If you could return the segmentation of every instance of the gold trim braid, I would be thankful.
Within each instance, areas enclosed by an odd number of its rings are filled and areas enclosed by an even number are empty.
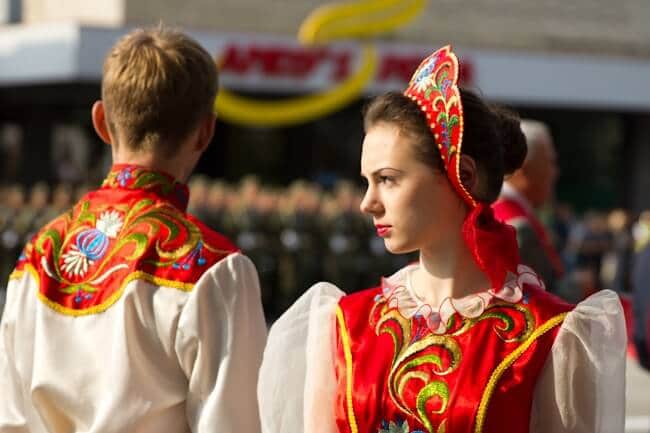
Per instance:
[[[505,372],[529,347],[534,341],[555,327],[562,323],[568,313],[562,313],[550,319],[534,331],[527,340],[518,347],[503,360],[496,368],[493,372],[489,380],[480,402],[474,432],[477,433],[482,433],[488,406],[492,395],[500,378]]]
[[[343,346],[344,354],[346,365],[346,397],[348,416],[348,421],[351,433],[358,433],[358,428],[354,412],[352,396],[353,386],[352,352],[351,352],[350,341],[346,326],[344,315],[339,305],[337,305],[336,314],[340,330],[340,334]]]

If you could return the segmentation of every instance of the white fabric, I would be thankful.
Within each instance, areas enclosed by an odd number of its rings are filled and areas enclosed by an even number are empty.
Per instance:
[[[625,326],[620,303],[616,294],[610,291],[601,291],[582,302],[565,317],[536,387],[531,416],[531,433],[620,433],[624,428]],[[344,293],[330,283],[319,283],[307,291],[272,327],[264,354],[258,392],[263,433],[337,433],[333,411],[336,392],[336,381],[333,363],[335,319],[335,307]],[[391,278],[393,284],[398,283],[394,279],[405,274],[399,272]]]
[[[565,319],[559,331],[536,388],[531,417],[531,433],[615,433],[624,431],[625,413],[625,375],[626,337],[624,317],[618,296],[612,291],[606,290],[598,292],[579,304]]]
[[[56,312],[37,299],[35,282],[29,272],[8,284],[8,300],[0,328],[0,433],[40,432],[63,433],[74,432],[95,433],[150,432],[155,433],[218,432],[259,432],[255,394],[258,369],[265,341],[266,328],[261,307],[258,277],[252,262],[242,254],[233,254],[211,267],[189,292],[136,280],[127,285],[121,298],[104,313],[78,317],[67,316]]]
[[[275,323],[271,329],[260,372],[258,392],[262,433],[325,433],[336,432],[334,413],[334,401],[336,393],[336,385],[334,365],[335,331],[335,312],[339,299],[345,294],[330,283],[319,283],[311,288],[288,310]]]

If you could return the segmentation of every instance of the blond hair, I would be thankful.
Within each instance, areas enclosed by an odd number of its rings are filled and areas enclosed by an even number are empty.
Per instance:
[[[115,138],[124,140],[123,144],[136,151],[162,152],[165,157],[175,156],[180,141],[186,138],[204,116],[210,113],[217,93],[218,79],[216,64],[207,51],[194,40],[180,31],[172,30],[161,25],[154,28],[138,29],[121,38],[112,48],[106,57],[103,69],[102,94],[108,125]]]

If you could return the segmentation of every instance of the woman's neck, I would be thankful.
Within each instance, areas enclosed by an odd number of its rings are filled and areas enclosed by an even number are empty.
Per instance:
[[[461,298],[471,294],[486,290],[490,285],[488,278],[480,269],[475,262],[471,252],[460,235],[459,230],[459,236],[451,242],[445,244],[445,248],[427,249],[420,250],[420,265],[413,273],[410,280],[412,285],[411,289],[427,303],[436,309],[445,298]]]

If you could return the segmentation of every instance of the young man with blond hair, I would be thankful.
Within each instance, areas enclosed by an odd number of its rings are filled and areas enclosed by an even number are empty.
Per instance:
[[[209,54],[195,41],[179,32],[161,28],[133,31],[118,41],[105,59],[101,99],[92,106],[92,120],[99,138],[111,146],[114,165],[100,188],[85,195],[74,207],[45,226],[26,246],[9,281],[7,303],[0,327],[0,432],[168,432],[259,432],[255,387],[266,333],[255,266],[228,241],[186,212],[188,197],[186,181],[214,134],[215,116],[211,110],[217,91],[217,69]]]

